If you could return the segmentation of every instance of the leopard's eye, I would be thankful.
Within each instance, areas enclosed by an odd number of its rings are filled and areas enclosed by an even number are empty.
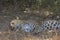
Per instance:
[[[15,26],[15,23],[13,22],[11,22],[10,26],[13,27]]]
[[[13,24],[14,26],[14,23],[10,23]]]

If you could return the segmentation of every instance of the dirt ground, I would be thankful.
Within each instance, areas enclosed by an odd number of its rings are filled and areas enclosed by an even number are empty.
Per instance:
[[[41,34],[39,34],[38,36],[36,34],[35,35],[25,34],[25,33],[21,33],[21,32],[14,32],[10,30],[9,26],[10,22],[12,20],[16,18],[17,15],[20,18],[20,20],[34,20],[37,21],[39,24],[41,24],[41,21],[44,21],[44,20],[54,19],[54,20],[59,20],[60,19],[60,13],[59,14],[53,13],[50,14],[48,13],[49,12],[44,10],[41,13],[40,10],[35,10],[31,13],[31,11],[28,11],[29,9],[28,7],[27,14],[26,11],[23,11],[23,12],[21,11],[21,12],[19,10],[14,10],[14,8],[11,6],[10,7],[2,7],[2,5],[0,5],[0,40],[60,40],[59,38],[60,38],[60,36],[54,36],[54,37],[48,39],[48,38],[47,39],[44,39],[44,37],[41,38]],[[42,36],[43,36],[43,35]]]
[[[14,17],[16,16],[4,16],[3,15],[2,16],[0,15],[0,40],[60,40],[59,38],[60,38],[60,36],[56,36],[52,38],[49,38],[49,39],[44,39],[44,37],[41,39],[41,37],[37,36],[30,35],[29,33],[27,37],[26,34],[23,33],[20,33],[20,32],[14,32],[9,29],[9,24],[11,20],[15,19]],[[33,19],[40,23],[39,21],[40,21],[40,17],[38,19],[35,19],[35,17],[34,16],[31,19]],[[24,19],[23,15],[22,18],[20,17],[21,20],[27,20],[27,18],[26,19]],[[24,16],[26,16],[25,14]],[[23,19],[22,18],[23,18]]]

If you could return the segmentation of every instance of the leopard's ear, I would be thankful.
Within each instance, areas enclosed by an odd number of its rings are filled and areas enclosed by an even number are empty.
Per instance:
[[[19,20],[19,18],[20,17],[16,16],[16,19]]]

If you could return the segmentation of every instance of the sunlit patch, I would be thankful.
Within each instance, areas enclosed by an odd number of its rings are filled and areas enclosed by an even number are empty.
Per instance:
[[[32,32],[35,26],[33,25],[35,24],[29,23],[25,23],[23,24],[22,25],[22,30],[25,32]]]

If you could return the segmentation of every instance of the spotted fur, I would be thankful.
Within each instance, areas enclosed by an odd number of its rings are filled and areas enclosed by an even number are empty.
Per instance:
[[[59,22],[55,20],[47,20],[49,21],[44,21],[42,25],[42,26],[44,29],[45,30],[52,30],[56,29],[56,31],[59,27]]]

